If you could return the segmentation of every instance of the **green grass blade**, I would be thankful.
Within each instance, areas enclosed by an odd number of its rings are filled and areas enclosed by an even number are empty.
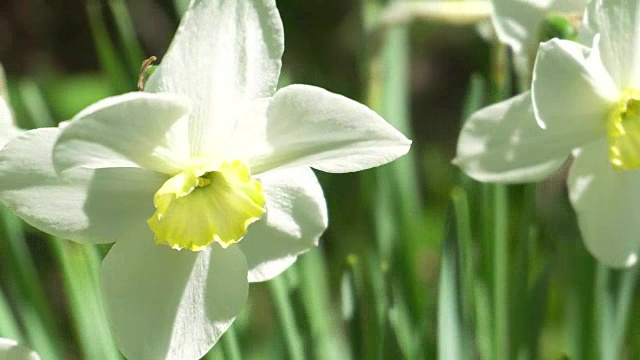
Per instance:
[[[342,330],[336,325],[336,319],[331,316],[333,307],[331,303],[326,264],[323,260],[321,249],[315,249],[304,255],[298,261],[298,267],[301,280],[300,285],[301,298],[310,328],[309,336],[312,340],[312,358],[317,359],[350,359],[350,353],[342,335]]]
[[[10,307],[3,292],[0,289],[0,337],[8,338],[15,340],[19,342],[24,342],[24,337],[16,319],[14,316]]]
[[[620,275],[620,281],[616,307],[616,311],[615,332],[616,336],[615,343],[618,350],[617,356],[620,356],[623,350],[625,335],[628,330],[629,321],[631,310],[633,304],[634,294],[637,287],[638,275],[640,271],[637,265],[629,269],[622,271]]]
[[[108,32],[104,17],[102,11],[102,6],[98,0],[89,0],[87,4],[87,12],[90,26],[95,44],[97,55],[103,69],[106,73],[111,81],[114,90],[118,93],[123,93],[134,89],[137,82],[137,77],[131,79],[126,69],[121,61],[115,45]]]
[[[383,276],[378,254],[374,251],[369,251],[366,256],[360,257],[351,254],[347,259],[348,270],[343,277],[343,303],[349,302],[348,308],[352,309],[351,313],[347,312],[350,337],[350,344],[353,350],[353,358],[374,358],[386,353],[388,345],[388,339],[386,335],[388,302]],[[351,287],[348,289],[344,289],[346,285]],[[345,279],[350,281],[345,285]]]
[[[599,358],[604,359],[616,359],[616,334],[614,334],[616,317],[615,310],[615,296],[611,280],[612,274],[611,270],[602,264],[598,264],[596,271],[596,276],[595,280],[594,293],[596,300],[596,325],[598,341]]]
[[[27,339],[26,343],[40,355],[42,359],[64,359],[63,355],[64,351],[63,343],[58,336],[54,335],[51,331],[52,324],[45,323],[30,302],[25,297],[18,305],[17,312],[21,322],[23,323]]]
[[[301,360],[305,358],[304,344],[299,332],[294,313],[294,309],[290,300],[286,282],[283,277],[276,277],[268,282],[269,288],[271,292],[280,323],[281,329],[284,336],[288,357],[292,360]]]
[[[30,125],[34,128],[57,126],[57,122],[53,119],[49,108],[45,100],[42,92],[38,84],[31,80],[21,80],[18,86],[18,90],[28,115],[31,119]]]
[[[564,327],[567,355],[573,359],[599,359],[597,355],[599,342],[595,325],[595,318],[594,279],[596,279],[595,262],[592,256],[587,252],[578,236],[576,227],[576,233],[560,239],[560,245],[557,257],[560,267],[558,273],[563,275],[565,317],[562,323]],[[567,263],[566,259],[573,259]]]
[[[0,227],[3,231],[1,238],[5,240],[1,242],[2,249],[1,253],[2,262],[7,265],[8,270],[20,295],[17,312],[19,318],[24,325],[25,333],[29,343],[44,359],[61,359],[60,349],[62,349],[58,326],[49,303],[47,295],[42,285],[42,280],[37,272],[32,258],[29,252],[24,235],[23,223],[18,219],[4,206],[0,206],[0,216],[2,221]]]
[[[454,207],[455,217],[455,225],[457,242],[460,285],[460,294],[463,319],[465,331],[469,331],[471,327],[466,324],[468,320],[472,318],[475,297],[474,292],[474,281],[475,277],[473,260],[474,254],[474,246],[471,231],[471,222],[468,198],[466,192],[461,188],[455,188],[452,192],[452,203]]]
[[[526,317],[527,323],[527,328],[522,330],[525,343],[518,354],[519,359],[535,359],[540,358],[540,339],[544,329],[545,321],[545,315],[547,304],[547,300],[549,292],[549,285],[551,277],[551,267],[550,263],[540,275],[535,283],[533,288],[528,293],[528,311],[523,311],[522,316]]]
[[[636,284],[638,271],[637,267],[621,271],[615,271],[599,263],[596,272],[596,281],[594,293],[596,299],[597,311],[596,327],[598,331],[599,354],[601,359],[619,359],[623,353],[624,343],[632,300]]]
[[[438,358],[441,360],[461,360],[468,359],[468,355],[464,351],[469,347],[465,345],[466,339],[462,308],[462,301],[460,292],[459,253],[458,247],[460,246],[456,227],[455,211],[452,207],[447,218],[447,230],[442,246],[441,264],[440,273],[438,299]]]
[[[131,17],[126,4],[124,0],[109,0],[108,4],[114,19],[117,31],[122,44],[123,49],[130,75],[134,77],[138,75],[140,67],[145,57],[141,46],[137,38]]]
[[[509,291],[509,269],[508,226],[509,216],[507,188],[505,185],[496,185],[494,193],[494,225],[493,262],[494,266],[493,271],[493,305],[495,331],[494,338],[496,351],[495,355],[497,360],[505,360],[509,359],[510,344],[509,313],[510,306]]]
[[[493,332],[493,326],[491,312],[486,310],[491,308],[490,293],[487,285],[482,280],[477,280],[474,285],[476,322],[476,340],[478,344],[479,359],[494,359]]]
[[[62,270],[65,289],[69,302],[69,307],[75,330],[84,358],[95,359],[118,360],[121,356],[112,336],[102,306],[99,274],[101,259],[96,248],[92,245],[78,244],[68,241],[52,238],[50,242],[52,251],[56,256],[58,265]]]
[[[393,305],[388,314],[390,326],[394,331],[404,358],[409,359],[423,359],[425,356],[421,342],[421,332],[414,327],[414,322],[411,318],[411,313],[408,308],[407,300],[402,295],[400,287],[392,288],[393,300]]]
[[[225,359],[230,360],[242,360],[242,355],[238,341],[236,331],[233,325],[224,334],[221,340],[225,356]]]

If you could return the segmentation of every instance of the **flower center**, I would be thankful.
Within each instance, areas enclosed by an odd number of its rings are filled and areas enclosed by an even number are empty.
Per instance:
[[[202,250],[215,241],[224,248],[241,240],[246,233],[249,225],[259,219],[265,211],[265,200],[260,182],[250,177],[249,169],[240,161],[222,162],[215,170],[205,170],[200,167],[187,169],[166,181],[154,196],[154,204],[157,210],[147,223],[155,235],[155,241],[159,244],[165,244],[179,250],[185,248],[194,251]]]
[[[609,146],[609,158],[614,167],[625,170],[635,169],[640,168],[640,90],[630,88],[624,91],[619,101],[609,115],[607,126],[607,131]]]

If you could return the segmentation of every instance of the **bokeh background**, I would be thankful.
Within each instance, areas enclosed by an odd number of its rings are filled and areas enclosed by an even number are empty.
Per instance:
[[[207,359],[349,359],[405,358],[410,359],[595,359],[640,358],[636,270],[614,271],[597,264],[583,247],[566,194],[563,171],[539,185],[483,186],[463,176],[452,163],[460,125],[474,110],[518,92],[510,52],[491,38],[488,12],[471,21],[453,22],[422,14],[394,21],[386,17],[394,3],[380,0],[277,0],[286,32],[282,84],[302,83],[320,86],[370,105],[415,142],[409,155],[391,165],[355,174],[319,174],[328,202],[330,225],[318,248],[302,256],[293,268],[271,282],[252,285],[246,308]],[[172,0],[4,0],[0,2],[0,60],[6,72],[9,96],[19,125],[24,128],[53,126],[103,97],[135,90],[140,65],[146,57],[164,55],[188,1]],[[44,359],[119,359],[100,306],[98,282],[99,261],[110,248],[82,246],[52,238],[24,224],[3,207],[0,228],[0,336],[16,338],[38,350]]]

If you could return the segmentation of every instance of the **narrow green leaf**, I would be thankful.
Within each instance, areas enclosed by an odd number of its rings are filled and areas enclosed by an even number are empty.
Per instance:
[[[442,360],[462,360],[470,358],[466,352],[465,338],[460,289],[459,260],[458,256],[459,252],[458,247],[460,246],[457,234],[455,214],[453,207],[449,212],[446,226],[447,230],[442,246],[442,250],[439,285],[438,300],[438,358]]]
[[[133,90],[138,78],[130,78],[125,67],[121,61],[115,46],[108,32],[104,17],[102,11],[102,6],[98,0],[88,0],[87,7],[88,18],[96,48],[97,54],[102,67],[109,77],[114,90],[119,93],[122,93]]]
[[[282,332],[284,336],[288,355],[291,360],[301,360],[305,358],[304,345],[298,329],[294,313],[294,309],[290,301],[286,283],[283,277],[277,277],[268,282],[279,319]]]
[[[15,318],[3,292],[0,289],[0,337],[8,338],[15,340],[19,342],[24,342],[24,338],[17,322],[16,318]]]
[[[140,66],[145,58],[142,48],[137,38],[131,17],[126,4],[124,0],[109,0],[108,4],[111,11],[122,46],[127,63],[127,67],[131,76],[137,76],[139,71]]]
[[[509,291],[509,265],[508,230],[509,216],[507,188],[505,185],[495,185],[494,198],[494,208],[495,214],[494,221],[494,256],[493,261],[494,265],[493,274],[493,305],[495,333],[494,338],[496,351],[495,355],[498,360],[509,360],[510,344],[509,313],[510,306]]]
[[[221,339],[222,345],[224,349],[225,359],[230,360],[242,360],[242,355],[234,326],[231,326],[225,333]]]
[[[473,317],[474,297],[474,282],[475,278],[473,261],[474,253],[474,247],[471,232],[471,222],[468,199],[465,191],[461,188],[455,188],[452,192],[452,202],[455,214],[455,225],[457,242],[460,285],[460,295],[463,320],[465,331],[469,331],[470,327],[465,324]]]
[[[23,223],[18,219],[4,206],[0,206],[0,213],[1,221],[0,228],[3,232],[0,237],[6,241],[0,242],[2,249],[0,257],[10,273],[20,295],[18,303],[17,316],[24,326],[25,334],[29,344],[45,359],[61,359],[60,349],[62,349],[58,326],[48,301],[48,297],[42,285],[42,280],[37,272],[32,258],[29,252],[24,235]]]
[[[617,357],[622,355],[625,337],[628,329],[630,313],[633,304],[634,294],[637,287],[639,269],[637,265],[629,269],[623,270],[620,274],[619,291],[618,291],[616,308],[617,308],[615,327],[616,338],[615,343],[618,350]]]
[[[19,91],[18,91],[25,106],[26,111],[31,119],[31,126],[35,128],[56,126],[57,122],[53,118],[39,86],[33,80],[21,80],[18,86]]]
[[[49,243],[52,251],[56,256],[58,265],[62,270],[65,289],[69,302],[69,308],[75,330],[84,358],[91,359],[102,359],[117,360],[122,358],[116,346],[108,325],[107,319],[102,308],[101,293],[99,284],[100,278],[99,274],[101,259],[96,248],[91,245],[82,245],[59,239],[52,238]]]
[[[298,260],[297,265],[301,277],[300,290],[305,313],[308,319],[312,348],[312,359],[348,359],[350,353],[341,330],[336,323],[336,319],[331,316],[333,307],[331,303],[326,266],[319,248],[304,255]]]

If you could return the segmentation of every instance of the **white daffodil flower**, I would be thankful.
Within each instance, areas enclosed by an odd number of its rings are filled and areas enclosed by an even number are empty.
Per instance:
[[[540,28],[543,21],[548,14],[553,12],[564,13],[582,13],[587,5],[588,0],[493,0],[493,6],[492,21],[499,39],[513,49],[515,53],[522,53],[535,47],[539,40]]]
[[[586,246],[597,259],[610,266],[619,267],[631,266],[637,262],[640,245],[640,224],[635,215],[640,203],[640,29],[637,25],[640,18],[640,0],[594,0],[589,6],[585,15],[585,35],[580,39],[591,42],[591,46],[555,39],[541,45],[537,55],[531,92],[491,106],[474,114],[463,127],[458,144],[456,163],[469,175],[482,181],[516,182],[537,181],[554,172],[572,151],[574,157],[568,180],[570,196]]]
[[[130,93],[102,100],[79,113],[65,127],[38,129],[21,134],[0,152],[0,199],[25,221],[53,235],[86,243],[115,243],[102,264],[101,275],[104,303],[117,344],[125,356],[132,359],[198,359],[208,351],[231,324],[247,299],[248,283],[271,279],[292,265],[298,255],[317,245],[318,239],[328,225],[324,195],[311,168],[338,173],[358,171],[387,163],[407,153],[411,142],[366,106],[314,86],[292,85],[276,91],[284,45],[282,24],[274,0],[198,0],[191,2],[167,54],[146,85],[145,92]]]
[[[41,360],[38,354],[30,349],[22,345],[18,344],[18,342],[12,339],[0,338],[0,360]]]

